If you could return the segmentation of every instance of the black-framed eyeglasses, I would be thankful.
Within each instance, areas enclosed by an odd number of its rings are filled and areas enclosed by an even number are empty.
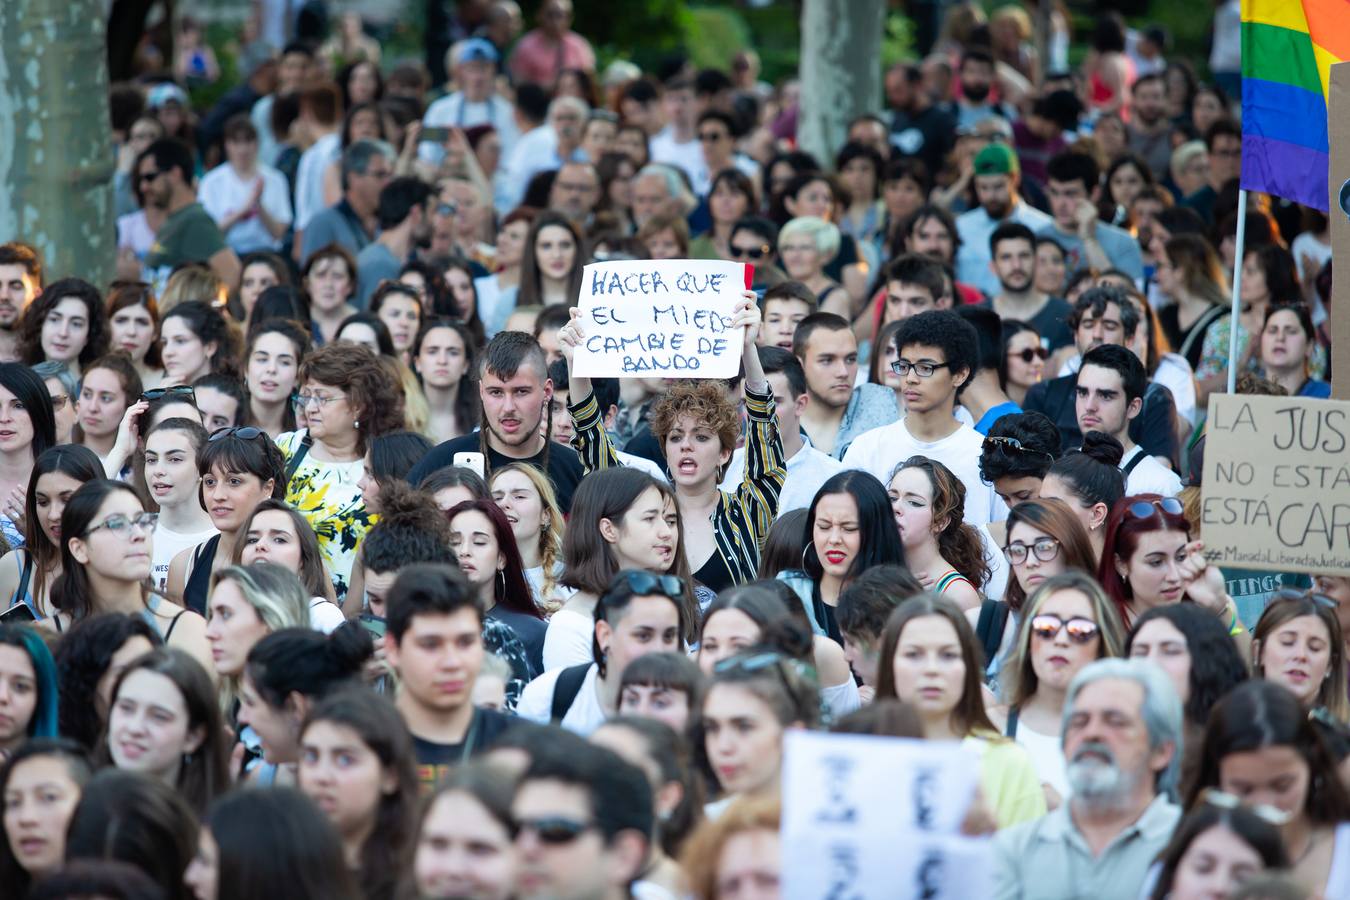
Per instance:
[[[894,373],[902,377],[907,376],[912,369],[920,378],[929,378],[939,369],[949,367],[950,363],[921,362],[913,363],[902,359],[891,363],[891,368]]]
[[[515,820],[513,829],[517,836],[524,831],[533,832],[543,844],[555,846],[565,845],[574,841],[588,831],[597,827],[592,823],[587,823],[560,816],[550,816]]]
[[[140,396],[141,400],[152,402],[156,401],[166,396],[178,396],[191,398],[195,406],[195,389],[189,385],[175,385],[177,386],[154,388],[143,391]]]
[[[1024,363],[1029,364],[1037,358],[1043,361],[1047,360],[1050,355],[1049,351],[1045,348],[1041,346],[1023,348],[1020,352],[1009,353],[1009,358],[1019,358]]]
[[[731,255],[737,258],[742,258],[754,260],[758,260],[763,258],[771,252],[771,248],[767,244],[763,244],[759,246],[747,248],[730,245],[729,248]]]
[[[1010,450],[1014,452],[1043,456],[1054,462],[1055,457],[1051,452],[1028,447],[1019,439],[1006,436],[986,436],[983,441],[982,448],[987,451],[992,451],[998,449]]]
[[[133,517],[115,513],[103,522],[88,529],[85,533],[86,537],[101,529],[106,530],[118,537],[127,537],[133,529],[139,529],[146,533],[153,532],[159,517],[159,513],[143,512]]]
[[[1003,549],[1004,554],[1009,563],[1015,566],[1023,565],[1031,552],[1040,562],[1048,562],[1056,558],[1060,551],[1060,542],[1056,539],[1048,537],[1036,539],[1031,545],[1020,542],[1011,543]]]
[[[1167,497],[1158,499],[1137,501],[1128,505],[1125,512],[1131,517],[1137,519],[1144,519],[1153,516],[1156,510],[1160,510],[1164,513],[1172,515],[1183,515],[1184,507],[1180,500],[1173,497]]]
[[[1044,640],[1054,640],[1061,631],[1065,631],[1069,640],[1076,644],[1087,644],[1097,636],[1100,630],[1097,623],[1084,617],[1072,617],[1067,620],[1052,614],[1039,614],[1030,620],[1029,626],[1033,635]]]
[[[625,585],[634,595],[643,595],[660,594],[678,602],[685,598],[685,587],[682,579],[674,575],[653,573],[639,570],[630,570],[620,573],[620,584]]]
[[[232,426],[219,429],[210,435],[209,442],[215,442],[230,437],[234,437],[244,440],[252,440],[262,437],[268,437],[265,431],[253,426]]]

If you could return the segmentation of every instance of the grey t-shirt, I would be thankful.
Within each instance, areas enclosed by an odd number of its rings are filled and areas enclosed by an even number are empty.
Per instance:
[[[1137,281],[1143,279],[1143,264],[1141,252],[1136,239],[1125,230],[1099,221],[1096,225],[1096,238],[1114,268],[1121,270]],[[1064,233],[1053,224],[1040,230],[1039,235],[1052,237],[1066,250],[1066,271],[1070,277],[1086,266],[1084,242],[1075,234]]]
[[[383,280],[396,280],[403,263],[382,243],[376,241],[363,248],[357,257],[357,268],[358,286],[355,305],[362,310],[368,309],[371,296]]]

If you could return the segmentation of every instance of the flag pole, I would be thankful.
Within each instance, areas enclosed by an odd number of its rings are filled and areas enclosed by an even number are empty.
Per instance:
[[[1231,394],[1235,393],[1238,373],[1238,330],[1241,308],[1240,291],[1245,239],[1246,211],[1248,194],[1247,190],[1240,190],[1238,199],[1237,220],[1237,229],[1235,239],[1235,256],[1232,286],[1229,351],[1227,381],[1227,392]],[[1249,334],[1249,340],[1259,340],[1258,336]]]

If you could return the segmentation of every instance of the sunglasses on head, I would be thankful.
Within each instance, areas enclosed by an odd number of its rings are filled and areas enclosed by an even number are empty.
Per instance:
[[[252,426],[235,426],[219,429],[210,435],[209,442],[215,442],[232,436],[243,440],[251,440],[268,435],[262,430]]]
[[[1126,512],[1129,517],[1137,519],[1144,519],[1153,516],[1156,510],[1160,510],[1164,513],[1172,515],[1182,515],[1184,511],[1183,505],[1178,499],[1171,497],[1152,500],[1144,500],[1133,502],[1126,507]]]
[[[667,574],[658,574],[637,570],[621,573],[621,583],[636,595],[660,594],[676,601],[682,601],[685,595],[683,580],[676,576]]]
[[[1071,643],[1086,644],[1093,640],[1100,631],[1098,624],[1084,617],[1072,617],[1066,620],[1054,614],[1040,614],[1030,619],[1030,626],[1033,636],[1046,640],[1054,640],[1063,629]]]
[[[1043,456],[1053,461],[1054,457],[1052,453],[1025,446],[1019,439],[1005,436],[986,436],[983,442],[983,449],[990,451],[998,449],[1010,450],[1019,453],[1031,454]]]
[[[1296,600],[1307,599],[1321,607],[1334,610],[1339,606],[1336,600],[1324,594],[1309,590],[1305,591],[1289,588],[1283,588],[1270,595],[1270,602],[1281,600]]]
[[[195,389],[189,385],[178,385],[170,387],[152,388],[141,393],[140,399],[151,402],[156,401],[166,396],[184,397],[191,398],[195,404]]]
[[[1051,354],[1044,347],[1038,346],[1025,348],[1019,352],[1009,354],[1010,358],[1020,358],[1024,363],[1029,364],[1035,359],[1039,359],[1043,361],[1047,360]]]
[[[558,846],[570,843],[595,826],[593,824],[580,822],[559,816],[516,820],[514,824],[516,834],[527,831],[534,833],[542,844]]]

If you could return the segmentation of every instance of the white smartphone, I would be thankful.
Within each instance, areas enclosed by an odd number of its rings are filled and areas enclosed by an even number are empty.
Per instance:
[[[456,452],[453,457],[453,465],[457,467],[461,467],[469,469],[475,472],[481,477],[485,478],[485,456],[480,452]]]

